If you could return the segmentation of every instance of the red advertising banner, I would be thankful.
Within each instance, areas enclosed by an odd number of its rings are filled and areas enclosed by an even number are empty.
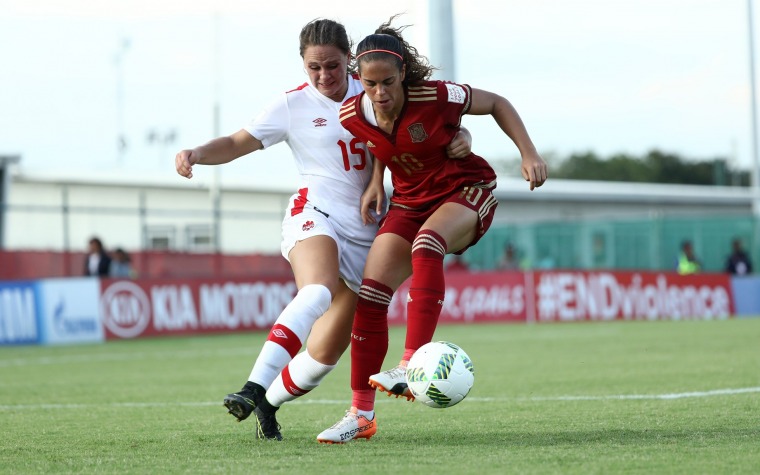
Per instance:
[[[446,292],[439,323],[450,323],[491,322],[526,322],[526,274],[519,272],[451,272],[446,274]],[[389,309],[389,324],[406,324],[406,303],[408,296],[410,280],[407,280],[395,293]]]
[[[637,320],[725,319],[734,314],[730,277],[725,274],[706,274],[680,275],[673,273],[645,272],[591,272],[554,271],[533,273],[534,285],[533,306],[535,310],[535,321]]]
[[[446,276],[446,293],[440,318],[441,323],[502,322],[548,322],[634,320],[724,319],[735,314],[729,275],[719,274],[679,275],[672,273],[630,272],[547,271],[543,272],[449,272]],[[267,278],[258,280],[238,279],[102,280],[99,309],[106,339],[133,338],[145,336],[194,334],[254,330],[268,331],[296,292],[295,282],[286,278]],[[409,280],[396,291],[389,309],[390,325],[405,324]]]
[[[147,336],[229,332],[239,330],[268,330],[284,308],[295,297],[296,287],[292,280],[283,278],[262,280],[228,279],[190,280],[186,279],[160,280],[117,280],[107,279],[101,281],[100,311],[106,339],[133,338]]]

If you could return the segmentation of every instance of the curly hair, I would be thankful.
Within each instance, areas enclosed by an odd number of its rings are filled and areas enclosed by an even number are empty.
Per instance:
[[[399,69],[406,65],[406,73],[403,83],[412,85],[429,79],[436,68],[430,65],[428,59],[419,53],[416,49],[403,39],[402,33],[409,25],[392,28],[391,24],[399,15],[397,14],[378,27],[373,34],[366,37],[358,44],[356,52],[358,66],[360,70],[362,63],[379,59],[394,61]],[[381,51],[369,52],[373,50],[385,50],[396,54],[401,57]]]
[[[345,29],[344,25],[333,20],[325,19],[315,19],[308,23],[303,27],[299,36],[299,54],[303,59],[306,49],[310,46],[334,46],[348,56],[348,73],[356,73],[356,65],[354,60],[351,55],[353,44]]]

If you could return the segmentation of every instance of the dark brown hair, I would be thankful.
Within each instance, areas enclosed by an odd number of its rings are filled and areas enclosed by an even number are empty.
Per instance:
[[[406,65],[404,84],[415,84],[429,79],[436,68],[430,65],[427,58],[422,55],[412,46],[403,39],[402,32],[408,25],[395,28],[390,25],[399,15],[395,15],[376,29],[374,34],[367,36],[358,44],[356,52],[357,57],[365,52],[373,50],[384,50],[391,51],[401,56],[403,60],[392,54],[381,52],[374,52],[365,54],[359,58],[358,63],[380,59],[394,61],[399,69]]]
[[[306,49],[310,46],[335,46],[344,53],[349,56],[348,67],[348,72],[352,73],[356,71],[354,62],[351,56],[353,44],[347,34],[345,27],[341,24],[335,21],[327,19],[314,19],[303,27],[299,36],[299,54],[303,59]]]

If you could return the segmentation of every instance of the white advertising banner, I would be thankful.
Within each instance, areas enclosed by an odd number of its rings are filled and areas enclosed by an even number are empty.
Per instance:
[[[100,283],[97,277],[74,278],[45,279],[38,282],[38,287],[40,302],[41,343],[46,344],[92,343],[105,341],[103,327],[100,321],[99,309]]]

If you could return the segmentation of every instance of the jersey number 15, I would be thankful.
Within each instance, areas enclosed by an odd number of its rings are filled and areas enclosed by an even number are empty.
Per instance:
[[[350,156],[359,156],[359,163],[353,164],[353,169],[362,170],[366,167],[367,158],[366,160],[366,152],[363,148],[356,146],[362,143],[354,137],[348,145],[344,141],[340,140],[336,143],[340,146],[342,153],[344,168],[346,171],[350,171],[352,167],[351,163]],[[350,155],[348,154],[350,149]]]

